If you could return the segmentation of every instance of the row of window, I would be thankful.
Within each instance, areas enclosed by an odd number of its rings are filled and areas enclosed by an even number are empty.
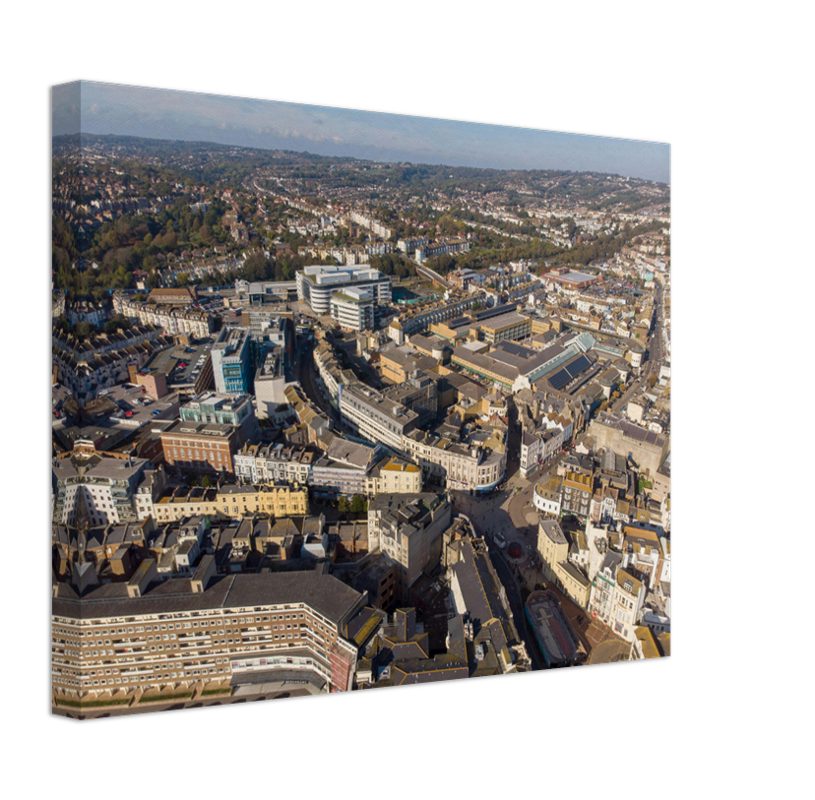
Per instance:
[[[308,475],[308,470],[296,465],[286,467],[277,465],[273,466],[265,465],[263,462],[256,464],[250,461],[245,463],[240,457],[236,456],[234,460],[237,466],[246,474],[254,473],[263,474],[272,474],[278,476],[284,476],[290,473],[301,475]]]
[[[79,687],[125,685],[135,682],[139,682],[136,675],[132,676],[91,679],[90,678],[79,681],[61,677],[55,678],[55,682],[67,685]],[[215,667],[213,668],[202,668],[191,672],[191,675],[196,676],[229,672],[225,667]],[[158,680],[183,679],[187,676],[183,673],[171,672],[157,675],[151,675],[152,678]]]
[[[224,619],[210,620],[204,619],[152,625],[143,625],[127,628],[110,629],[107,635],[126,635],[136,633],[180,630],[198,628],[221,626],[225,624]],[[250,624],[254,623],[305,620],[305,613],[287,613],[273,612],[268,615],[253,617],[226,618],[226,625],[239,624]],[[91,637],[100,635],[95,631],[87,631],[76,633],[61,628],[57,629],[66,635]],[[99,639],[94,642],[84,642],[85,646],[95,646],[111,645],[111,639]],[[314,626],[321,631],[328,632],[328,628],[315,619]],[[152,635],[147,640],[153,640]],[[232,628],[227,632],[232,632]]]
[[[246,613],[278,614],[308,610],[306,603],[293,603],[291,604],[281,604],[279,608],[258,607],[254,608],[228,608],[188,612],[162,613],[155,615],[147,615],[146,619],[137,619],[133,617],[110,618],[106,620],[79,620],[68,617],[52,617],[53,624],[72,626],[71,630],[60,629],[70,635],[77,625],[84,627],[92,627],[107,626],[119,624],[138,624],[151,623],[155,620],[182,621],[202,617],[221,616],[229,621],[233,621],[239,617],[249,622],[266,620],[268,617],[246,617]],[[320,621],[327,621],[322,615],[310,609],[309,614]],[[118,629],[121,632],[132,632],[133,628],[125,629]],[[109,633],[114,633],[117,629],[111,628]],[[100,635],[91,632],[88,635]],[[159,623],[156,623],[156,631]]]
[[[203,459],[209,459],[213,461],[224,462],[228,462],[228,452],[225,456],[219,451],[215,451],[202,454],[199,450],[194,450],[194,456],[192,450],[186,449],[186,459],[190,460],[194,458],[197,462]],[[172,454],[174,459],[185,459],[185,452],[183,448],[179,455],[179,450],[173,447]]]

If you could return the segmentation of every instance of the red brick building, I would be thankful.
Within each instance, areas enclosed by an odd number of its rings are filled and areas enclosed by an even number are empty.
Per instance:
[[[212,423],[201,423],[179,420],[160,435],[165,459],[168,466],[176,466],[198,472],[217,473],[229,478],[234,475],[234,467],[233,458],[239,447],[239,429],[234,426]]]

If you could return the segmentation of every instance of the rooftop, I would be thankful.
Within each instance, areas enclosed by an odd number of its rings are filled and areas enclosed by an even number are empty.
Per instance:
[[[526,604],[526,613],[533,625],[537,639],[550,663],[564,663],[572,660],[577,655],[577,646],[567,621],[553,595],[544,591],[535,591],[528,598]]]
[[[508,312],[480,322],[482,329],[495,330],[502,329],[527,322],[529,322],[529,318],[516,312]]]
[[[568,544],[567,540],[559,524],[553,520],[542,520],[539,525],[539,529],[555,544]]]
[[[397,457],[393,457],[381,468],[384,470],[399,472],[411,472],[415,473],[421,471],[419,467],[415,464],[407,462]]]
[[[233,425],[213,423],[187,421],[185,420],[179,420],[162,432],[162,437],[183,435],[194,436],[209,436],[223,438],[230,437],[235,430]]]
[[[190,580],[178,578],[162,582],[137,598],[128,598],[126,584],[106,584],[79,599],[66,592],[52,600],[52,615],[85,619],[136,616],[153,614],[235,608],[298,603],[304,603],[337,624],[360,602],[363,595],[332,576],[313,571],[241,574],[213,579],[204,592],[193,593]]]

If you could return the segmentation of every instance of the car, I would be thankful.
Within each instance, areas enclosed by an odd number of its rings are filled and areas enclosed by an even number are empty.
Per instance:
[[[494,532],[492,535],[494,540],[499,548],[503,548],[507,546],[507,542],[505,537],[499,532]]]

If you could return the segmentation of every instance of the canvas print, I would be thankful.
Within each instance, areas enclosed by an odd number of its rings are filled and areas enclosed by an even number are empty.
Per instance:
[[[665,144],[78,81],[52,89],[52,710],[74,720],[355,691],[669,656],[671,624],[670,357],[670,148]]]

